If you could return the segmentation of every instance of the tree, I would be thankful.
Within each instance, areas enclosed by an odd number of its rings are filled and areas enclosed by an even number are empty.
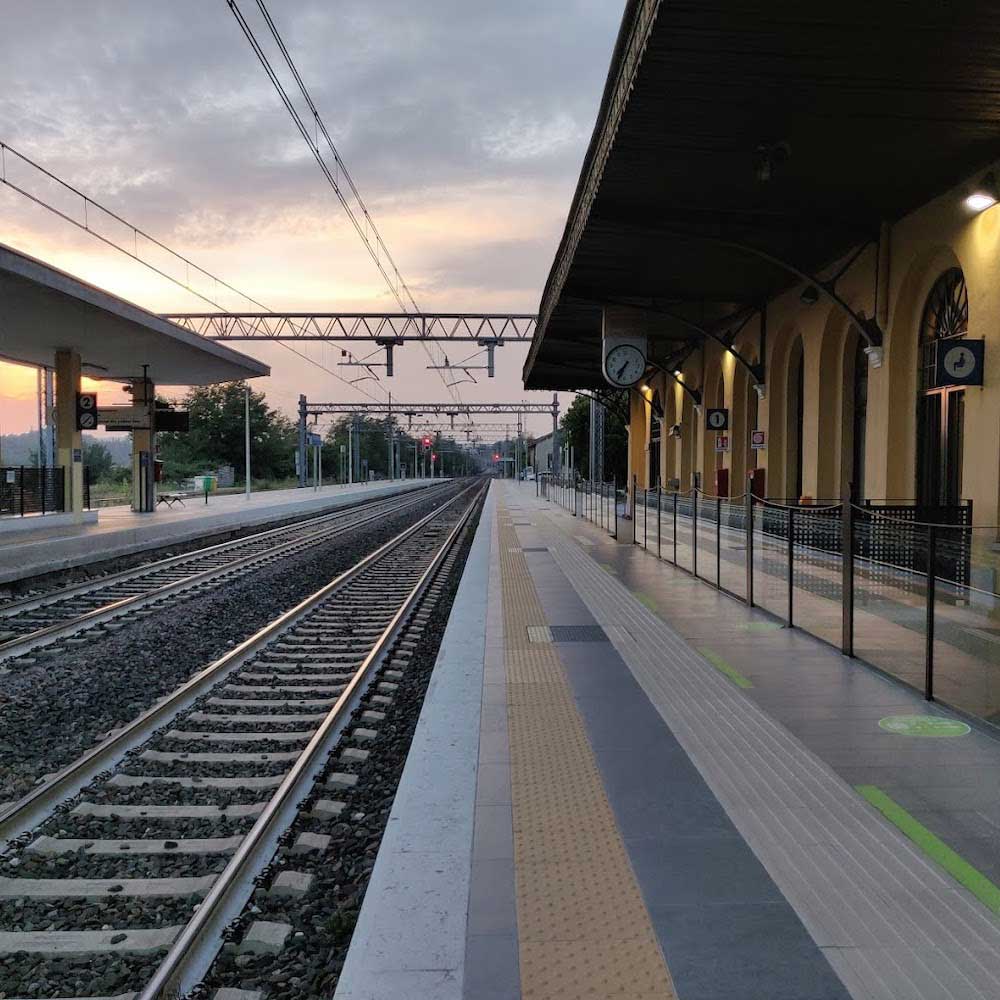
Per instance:
[[[115,462],[110,451],[104,444],[94,441],[84,442],[83,453],[83,463],[89,470],[91,482],[108,482],[121,477],[115,474],[119,467]]]
[[[590,396],[577,395],[559,422],[564,445],[573,446],[577,471],[584,478],[590,478],[589,455],[590,413]],[[621,483],[627,478],[628,458],[627,454],[628,438],[625,422],[621,418],[618,407],[606,407],[604,422],[604,477],[607,482],[614,479]]]
[[[244,412],[245,382],[232,382],[219,385],[193,388],[187,393],[183,404],[190,412],[190,431],[186,433],[166,433],[159,435],[159,454],[165,465],[167,479],[184,478],[221,465],[233,465],[239,480],[243,479],[245,438]],[[294,475],[294,456],[297,443],[297,428],[288,418],[267,406],[263,393],[250,391],[251,456],[251,476],[260,479],[288,478]]]

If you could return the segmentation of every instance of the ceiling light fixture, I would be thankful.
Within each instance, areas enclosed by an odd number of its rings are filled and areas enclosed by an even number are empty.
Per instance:
[[[965,199],[965,206],[974,213],[979,213],[995,205],[1000,199],[1000,191],[998,191],[997,182],[994,174],[991,170],[975,185]]]

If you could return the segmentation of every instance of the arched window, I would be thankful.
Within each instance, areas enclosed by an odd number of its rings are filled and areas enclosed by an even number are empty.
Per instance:
[[[951,268],[943,273],[931,288],[922,315],[919,333],[919,381],[917,427],[917,471],[916,491],[919,504],[932,506],[957,504],[961,498],[964,412],[964,389],[937,386],[936,356],[938,341],[964,337],[968,331],[969,314],[968,294],[963,272],[960,268]]]

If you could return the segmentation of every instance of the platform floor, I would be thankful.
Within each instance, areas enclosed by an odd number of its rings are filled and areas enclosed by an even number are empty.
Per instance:
[[[136,513],[126,506],[101,509],[97,522],[75,526],[65,524],[6,535],[0,545],[0,584],[74,566],[186,541],[213,534],[337,508],[364,498],[373,498],[429,485],[431,480],[408,480],[394,483],[382,481],[349,485],[256,492],[248,498],[243,494],[210,495],[208,503],[201,496],[186,500],[184,505],[160,506],[153,513]]]
[[[477,535],[341,981],[338,1000],[541,1000],[583,997],[679,997],[683,1000],[874,998],[881,1000],[984,1000],[1000,996],[1000,741],[871,669],[739,602],[535,497],[531,484],[496,483]],[[944,719],[955,736],[908,736],[878,723],[899,716]]]

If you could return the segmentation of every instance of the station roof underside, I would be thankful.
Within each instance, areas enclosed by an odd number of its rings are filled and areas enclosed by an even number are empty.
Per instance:
[[[539,322],[524,369],[526,388],[596,388],[602,386],[599,351],[602,306],[617,303],[663,310],[705,326],[739,310],[752,310],[802,279],[744,248],[752,247],[812,275],[878,235],[881,223],[897,220],[1000,157],[1000,28],[995,5],[914,4],[903,0],[843,0],[837,4],[753,3],[728,0],[700,4],[628,0],[599,114],[563,235],[542,299]],[[664,319],[660,335],[683,344],[690,330]],[[766,162],[771,179],[758,179]]]
[[[51,367],[57,350],[77,350],[81,356],[85,376],[123,380],[142,377],[144,364],[149,366],[149,377],[161,385],[203,385],[268,375],[270,367],[216,342],[201,337],[135,305],[6,246],[0,245],[0,359]]]

